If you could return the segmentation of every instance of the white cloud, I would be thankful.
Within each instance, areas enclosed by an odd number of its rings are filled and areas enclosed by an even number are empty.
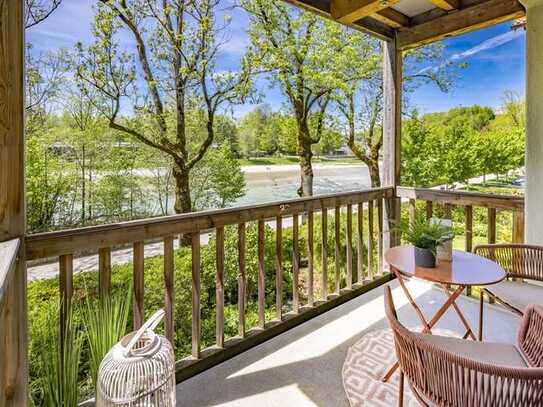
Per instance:
[[[509,31],[486,40],[474,47],[462,52],[454,54],[444,62],[436,66],[427,67],[418,72],[420,74],[431,70],[436,71],[446,66],[451,63],[459,61],[488,50],[494,49],[521,37],[525,33],[521,30],[517,30],[513,31]]]

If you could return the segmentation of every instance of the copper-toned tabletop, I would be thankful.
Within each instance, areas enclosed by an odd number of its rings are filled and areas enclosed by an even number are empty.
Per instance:
[[[481,285],[489,285],[497,283],[506,278],[505,270],[496,263],[483,257],[466,252],[453,250],[453,261],[439,261],[435,268],[416,267],[415,263],[413,246],[406,245],[394,247],[388,250],[385,254],[385,261],[392,267],[407,276],[414,277],[438,283],[467,286]]]

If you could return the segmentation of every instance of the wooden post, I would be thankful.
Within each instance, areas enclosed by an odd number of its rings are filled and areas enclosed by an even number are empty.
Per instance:
[[[347,288],[352,290],[353,278],[353,240],[352,219],[353,217],[352,212],[352,205],[347,205],[347,226],[346,230],[347,236],[347,243],[346,241],[347,246],[346,250],[347,252],[346,256],[347,266]]]
[[[340,210],[340,206],[336,206],[334,219],[335,223],[334,233],[335,251],[335,293],[339,295],[340,293],[340,276],[341,260],[340,243],[341,245],[340,236],[340,223],[341,217]],[[348,279],[347,280],[347,284],[349,284]]]
[[[278,216],[276,219],[276,254],[275,258],[276,274],[276,316],[277,320],[282,321],[283,291],[283,281],[282,240],[282,217]]]
[[[100,298],[104,298],[109,296],[111,288],[111,248],[100,248],[98,252],[99,254],[99,292]]]
[[[224,347],[224,271],[225,267],[224,262],[224,227],[218,227],[216,230],[216,345],[220,348]]]
[[[200,359],[201,345],[201,286],[200,275],[201,269],[200,246],[200,233],[194,231],[191,235],[192,265],[192,357],[196,359]]]
[[[265,329],[265,252],[264,248],[265,238],[265,224],[263,220],[258,220],[258,245],[257,249],[258,253],[258,318],[259,322],[258,325],[261,329]]]
[[[247,290],[246,289],[246,224],[241,222],[238,226],[238,266],[239,270],[238,279],[238,335],[243,338],[245,337],[246,331],[245,315]]]
[[[326,301],[328,296],[328,276],[327,271],[328,251],[327,228],[327,208],[323,207],[321,213],[321,273],[322,271],[321,278],[322,290],[321,297],[323,301]]]
[[[496,208],[488,208],[487,236],[488,244],[492,244],[496,243]]]
[[[133,247],[133,325],[135,329],[139,329],[144,321],[144,248],[144,244],[143,240],[138,242],[134,242]]]
[[[298,314],[299,311],[299,259],[300,255],[299,250],[299,218],[298,214],[293,214],[293,250],[292,254],[293,284],[293,311]]]
[[[465,252],[472,252],[473,246],[473,206],[466,206],[465,209]],[[472,287],[468,286],[466,289],[466,295],[471,297],[472,293]]]
[[[165,336],[173,345],[174,341],[174,334],[175,330],[174,325],[174,278],[175,280],[174,271],[174,236],[168,236],[164,238],[164,284],[165,288],[164,297],[165,321]]]
[[[524,238],[525,232],[525,213],[522,211],[513,211],[513,230],[512,239],[513,243],[524,243],[525,237]]]
[[[401,149],[401,112],[402,90],[402,52],[396,47],[396,41],[386,41],[384,45],[383,72],[384,109],[383,126],[383,169],[384,179],[383,185],[395,187],[399,185],[400,181]],[[386,199],[384,227],[384,249],[399,245],[399,234],[393,231],[394,224],[399,221],[401,214],[401,199],[397,198]]]
[[[14,275],[4,294],[4,298],[0,307],[0,370],[0,406],[26,406],[28,401],[28,370],[27,351],[28,335],[27,322],[26,263],[24,247],[25,218],[24,195],[24,36],[24,2],[20,0],[2,0],[0,4],[0,242],[16,238],[21,238],[18,260]]]

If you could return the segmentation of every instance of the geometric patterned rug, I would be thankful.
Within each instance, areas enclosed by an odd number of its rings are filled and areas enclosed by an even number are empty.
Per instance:
[[[386,384],[380,380],[387,370],[396,360],[392,331],[389,328],[366,333],[359,341],[349,348],[342,370],[343,385],[351,407],[388,407],[397,405],[398,387],[398,380],[399,376],[396,372]],[[407,382],[404,382],[404,407],[416,407],[421,406],[412,394]]]

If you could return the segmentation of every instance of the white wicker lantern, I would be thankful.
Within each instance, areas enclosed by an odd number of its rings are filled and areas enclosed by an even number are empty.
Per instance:
[[[164,310],[159,310],[136,332],[130,333],[112,348],[101,363],[98,375],[96,398],[97,407],[121,406],[170,407],[175,407],[175,359],[172,345],[166,338],[153,332],[153,330],[160,322],[164,315]]]

